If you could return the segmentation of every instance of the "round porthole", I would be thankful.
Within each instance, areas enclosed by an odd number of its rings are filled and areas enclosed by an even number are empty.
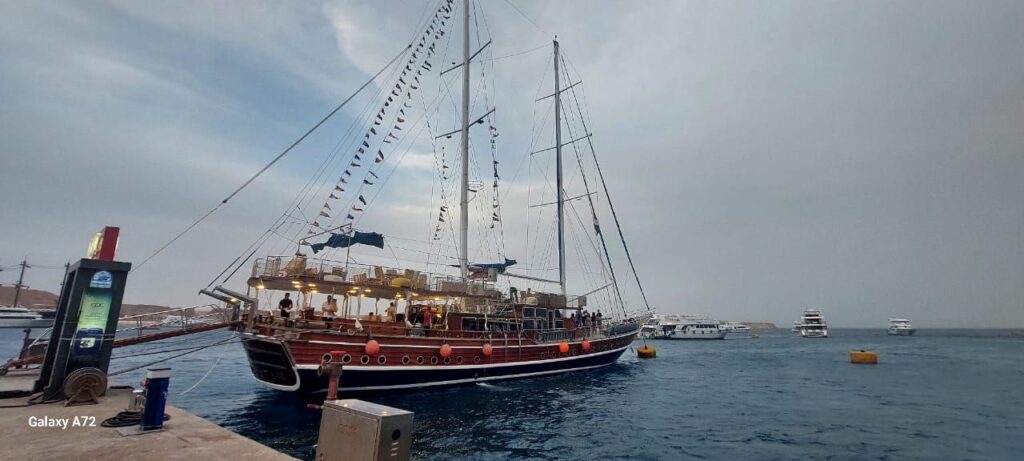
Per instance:
[[[352,360],[352,356],[348,354],[345,354],[342,358],[342,362],[343,364],[347,364],[351,362]]]
[[[425,360],[423,356],[418,356],[416,360],[418,362],[416,363],[420,365],[424,364]]]
[[[444,357],[444,363],[445,365],[449,365],[451,362],[451,361],[450,357],[446,357],[445,359]]]
[[[461,356],[460,356],[456,358],[456,363],[461,365],[464,362],[464,358]]]
[[[410,357],[407,355],[402,357],[402,364],[407,365],[411,362]]]
[[[378,364],[382,365],[386,364],[387,360],[385,356],[384,355],[380,355],[378,358]]]
[[[431,364],[433,365],[437,365],[438,363],[438,359],[435,355],[435,357],[431,357]]]
[[[365,365],[369,363],[370,361],[370,357],[367,355],[363,355],[360,360],[361,364]]]
[[[479,364],[480,362],[481,361],[479,356],[475,357],[474,358],[474,362],[475,364]]]

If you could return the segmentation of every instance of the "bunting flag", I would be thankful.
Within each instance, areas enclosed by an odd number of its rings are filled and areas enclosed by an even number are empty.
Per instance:
[[[341,183],[346,184],[347,184],[347,180],[345,178],[341,178],[340,181]]]
[[[361,160],[361,159],[360,155],[356,154],[354,157],[357,161]]]
[[[377,134],[375,128],[371,127],[370,129],[370,133],[374,135],[376,135]]]
[[[406,120],[401,117],[397,117],[396,120],[399,123],[404,123],[405,121]]]
[[[365,140],[362,144],[363,147],[368,148],[370,147],[369,143],[366,141]]]
[[[325,202],[323,206],[323,208],[327,210],[331,210],[331,206],[330,208],[329,203]]]
[[[347,176],[351,175],[350,171],[347,169],[342,173]]]
[[[355,162],[351,162],[350,165],[351,167],[355,167],[357,168],[361,166],[361,165]]]
[[[362,208],[356,207],[358,206],[353,206],[352,210],[354,211],[361,212],[365,210]]]
[[[338,185],[336,185],[334,190],[337,191],[342,192],[345,190],[342,188]]]
[[[403,129],[400,127],[401,126],[396,124],[394,127],[394,129],[399,130],[399,131]]]
[[[368,185],[372,185],[375,183],[373,183],[368,180],[364,179],[363,182],[363,184]]]
[[[398,140],[398,137],[393,134],[395,133],[389,133],[388,136],[397,140]]]
[[[330,215],[327,213],[323,211],[322,210],[319,214],[319,216],[330,218]]]
[[[311,229],[307,231],[307,235],[312,235],[317,233]]]
[[[374,125],[378,126],[381,125],[382,122],[378,120],[376,121],[374,121]]]
[[[356,151],[359,153],[364,153],[365,151],[363,147],[361,147]]]
[[[348,220],[354,220],[355,218],[352,214],[348,214],[346,218]]]
[[[317,222],[319,221],[314,221],[312,225],[315,227],[321,227],[319,223]]]
[[[339,197],[335,196],[332,192],[329,197],[329,199],[335,200],[339,199]]]
[[[360,195],[358,198],[359,201],[364,205],[368,204],[367,203],[363,195]]]
[[[372,171],[368,171],[369,175],[373,176],[375,179],[378,178],[379,178],[377,174],[376,173]]]

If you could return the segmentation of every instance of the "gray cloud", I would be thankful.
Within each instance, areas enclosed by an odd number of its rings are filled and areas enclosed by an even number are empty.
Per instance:
[[[1019,2],[513,2],[545,31],[558,34],[574,71],[582,77],[595,145],[652,303],[662,312],[707,312],[721,317],[790,323],[804,306],[821,307],[836,326],[879,326],[890,316],[908,316],[921,326],[1024,326],[1024,237],[1024,156],[1022,152],[1024,8]],[[226,3],[18,3],[0,5],[0,15],[16,19],[0,30],[0,162],[1,264],[10,266],[25,255],[49,265],[80,255],[90,234],[107,223],[123,226],[122,256],[137,262],[222,198],[384,62],[408,39],[425,5],[418,3],[333,3],[283,8],[267,2],[238,10]],[[290,156],[237,200],[131,278],[129,301],[193,304],[201,287],[276,218],[348,126],[341,119]],[[531,101],[551,90],[548,49],[492,62],[504,179],[511,179],[547,109]],[[397,170],[365,225],[415,239],[427,239],[431,184],[420,167]],[[505,2],[482,2],[496,57],[546,44],[551,39]],[[526,163],[504,207],[508,256],[527,260],[525,174],[545,167]],[[32,272],[33,286],[57,285],[53,272]],[[551,257],[541,250],[530,265],[551,268]],[[537,137],[538,148],[551,144],[549,121]],[[425,133],[415,143],[415,152],[430,153]],[[436,119],[439,132],[456,124],[450,117]],[[635,288],[628,289],[630,306],[640,304]],[[277,242],[270,249],[289,252],[288,244]],[[534,226],[532,240],[550,230]],[[12,273],[2,272],[0,282],[12,283]],[[411,260],[424,255],[397,250]]]

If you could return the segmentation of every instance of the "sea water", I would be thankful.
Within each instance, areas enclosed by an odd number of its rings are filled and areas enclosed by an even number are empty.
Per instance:
[[[615,365],[594,371],[508,382],[425,391],[409,391],[370,400],[415,412],[414,460],[624,460],[833,458],[838,459],[1020,459],[1024,450],[1024,330],[920,330],[912,337],[887,336],[884,330],[836,330],[827,339],[802,339],[782,330],[759,332],[762,337],[713,341],[649,341],[657,350],[657,359],[641,360],[630,350]],[[240,345],[233,341],[162,363],[172,367],[170,403],[293,456],[312,460],[321,415],[293,395],[264,388],[253,380]],[[118,349],[110,368],[112,373],[183,352],[150,353],[214,343],[231,338],[233,332],[217,331]],[[21,341],[21,330],[0,329],[0,357],[13,356]],[[849,364],[848,351],[863,349],[879,353],[879,365]],[[113,377],[122,382],[136,384],[144,374],[144,368]]]

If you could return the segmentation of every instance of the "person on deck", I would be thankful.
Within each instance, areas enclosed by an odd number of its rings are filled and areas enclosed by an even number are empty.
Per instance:
[[[337,310],[337,301],[332,295],[328,295],[327,300],[323,303],[322,308],[322,316],[326,318],[332,318],[336,316]]]
[[[429,329],[431,327],[433,316],[429,309],[430,308],[423,308],[423,327]]]
[[[395,318],[396,312],[395,303],[391,302],[386,310],[386,321],[389,322],[396,322]]]
[[[290,293],[285,293],[283,299],[279,303],[280,316],[285,319],[289,318],[292,310],[293,303],[290,297]]]

